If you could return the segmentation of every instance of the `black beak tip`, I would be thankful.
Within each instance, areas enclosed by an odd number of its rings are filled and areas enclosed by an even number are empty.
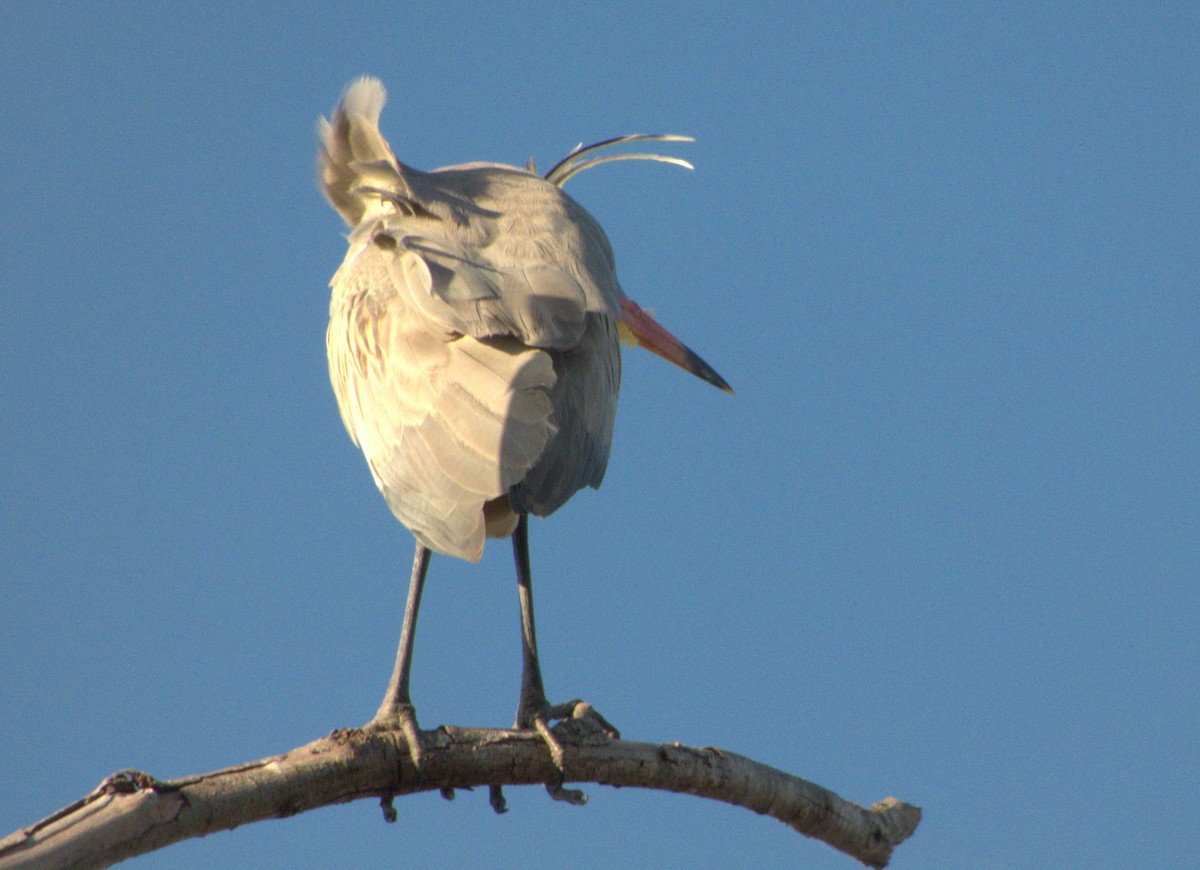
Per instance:
[[[698,377],[727,393],[735,395],[734,390],[715,370],[696,354],[687,348],[686,353],[689,370]]]

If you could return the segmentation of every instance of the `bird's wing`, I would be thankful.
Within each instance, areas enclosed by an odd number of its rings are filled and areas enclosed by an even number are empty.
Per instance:
[[[481,503],[512,490],[513,508],[543,516],[555,511],[583,486],[599,486],[607,466],[620,376],[620,362],[615,320],[606,313],[590,312],[580,283],[565,272],[546,268],[501,270],[470,246],[444,236],[405,234],[393,215],[366,224],[354,235],[346,263],[334,278],[335,296],[362,297],[345,317],[349,330],[331,313],[331,361],[335,328],[365,348],[372,341],[389,369],[386,376],[362,379],[372,366],[358,365],[357,389],[375,394],[374,408],[355,417],[342,407],[344,420],[358,439],[395,514],[436,550],[448,552],[447,540],[465,534],[463,529],[435,539],[433,530],[422,531],[417,511],[429,514],[428,497],[440,489],[464,510],[459,521],[473,520],[470,539],[481,544],[478,520]],[[418,429],[387,445],[388,462],[380,465],[378,440],[397,430],[399,406],[409,419],[427,412]],[[464,428],[490,427],[485,435],[464,440]],[[470,474],[472,483],[451,493],[449,485]],[[472,394],[476,403],[459,408],[463,388]],[[491,409],[487,418],[477,417],[480,401]],[[459,451],[464,442],[473,444],[474,451]],[[403,475],[412,479],[402,488],[397,481]]]
[[[621,371],[621,364],[615,322],[605,316],[589,315],[584,333],[578,345],[566,351],[550,351],[557,379],[550,391],[557,431],[547,444],[538,462],[511,491],[510,499],[514,510],[545,516],[562,506],[576,491],[585,486],[599,487],[604,477],[610,452]]]
[[[485,534],[484,504],[507,493],[533,466],[556,431],[550,392],[557,378],[549,354],[508,337],[482,338],[453,333],[428,318],[413,298],[425,296],[425,290],[394,265],[394,251],[369,243],[352,250],[334,278],[327,344],[331,376],[345,426],[364,452],[376,482],[396,516],[432,549],[471,560],[481,557]]]
[[[498,263],[490,251],[466,244],[442,226],[410,226],[415,222],[410,219],[388,222],[390,235],[396,245],[391,268],[404,271],[406,279],[422,289],[421,303],[427,315],[455,331],[478,337],[513,336],[528,346],[564,349],[579,343],[589,305],[582,284],[567,271],[548,261],[529,260],[523,265]]]

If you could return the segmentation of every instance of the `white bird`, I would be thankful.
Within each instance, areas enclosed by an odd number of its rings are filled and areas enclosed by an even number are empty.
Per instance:
[[[583,486],[599,487],[608,461],[620,379],[619,324],[627,338],[731,393],[719,375],[624,295],[616,278],[613,252],[602,228],[561,186],[580,171],[611,160],[650,159],[690,166],[680,159],[640,153],[582,159],[603,147],[638,140],[692,141],[682,136],[634,135],[577,148],[543,177],[528,168],[478,162],[423,173],[398,161],[377,126],[387,94],[379,80],[365,76],[349,84],[330,120],[320,121],[319,179],[326,197],[351,227],[347,257],[333,278],[327,348],[331,379],[343,422],[365,457],[377,485],[395,516],[414,533],[417,545],[395,669],[381,706],[369,727],[401,726],[419,765],[421,740],[409,692],[409,669],[419,601],[431,550],[477,562],[487,537],[513,536],[522,617],[523,675],[515,728],[537,728],[561,769],[561,750],[547,724],[568,715],[574,704],[551,706],[546,699],[537,658],[528,555],[527,516],[549,516]]]

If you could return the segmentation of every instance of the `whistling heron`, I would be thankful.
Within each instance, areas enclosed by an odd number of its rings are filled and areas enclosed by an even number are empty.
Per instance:
[[[331,379],[343,421],[393,513],[418,539],[394,673],[372,726],[402,726],[418,764],[421,740],[409,694],[409,668],[418,607],[431,550],[477,562],[487,537],[513,537],[522,620],[523,674],[515,727],[538,729],[561,769],[562,751],[547,723],[570,714],[570,705],[548,705],[538,665],[528,555],[527,516],[549,516],[583,486],[599,487],[608,461],[621,372],[619,333],[728,392],[730,387],[717,373],[625,296],[617,280],[612,249],[598,222],[560,188],[578,172],[615,159],[650,159],[690,166],[682,159],[651,154],[590,155],[612,145],[643,140],[690,141],[687,137],[636,134],[577,148],[543,177],[527,168],[478,162],[423,173],[398,161],[377,127],[386,92],[379,80],[365,76],[350,84],[329,121],[321,120],[320,179],[325,195],[351,227],[347,257],[333,278],[327,348]]]

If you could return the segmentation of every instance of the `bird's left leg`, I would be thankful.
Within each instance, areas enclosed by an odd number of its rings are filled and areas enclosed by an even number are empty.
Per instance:
[[[412,653],[417,619],[423,587],[432,552],[418,541],[415,551],[409,591],[404,614],[399,645],[394,669],[382,702],[374,718],[365,727],[369,730],[382,730],[399,726],[405,735],[414,766],[420,770],[422,742],[409,687]]]
[[[612,738],[619,738],[619,734],[597,713],[578,699],[557,705],[550,705],[546,697],[538,657],[534,617],[528,542],[528,514],[521,514],[513,538],[521,615],[523,663],[521,692],[517,710],[515,729],[536,729],[546,744],[556,767],[564,774],[564,752],[561,744],[549,727],[551,721],[572,718],[581,706],[588,711],[588,716],[596,721]],[[556,785],[546,787],[554,798],[574,803],[582,803],[587,799],[580,791],[563,789],[561,781]]]

